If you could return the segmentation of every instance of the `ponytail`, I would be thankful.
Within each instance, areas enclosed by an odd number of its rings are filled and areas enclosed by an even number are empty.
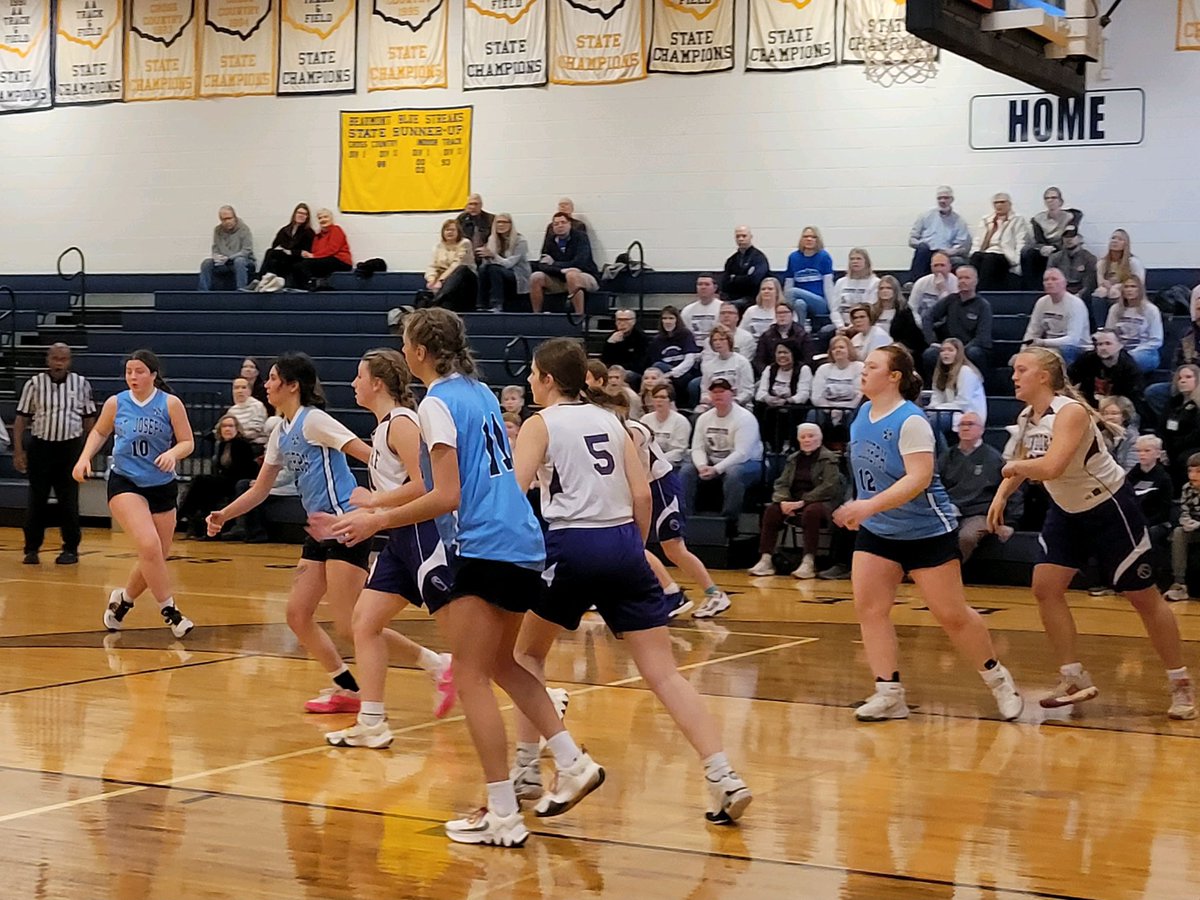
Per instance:
[[[915,369],[914,361],[911,353],[904,345],[893,343],[877,349],[888,356],[888,367],[890,372],[898,372],[901,376],[898,386],[899,392],[903,398],[909,401],[914,401],[919,398],[924,386],[922,377]]]
[[[1121,426],[1110,423],[1103,419],[1096,409],[1092,407],[1084,395],[1068,379],[1063,358],[1057,351],[1042,346],[1032,346],[1022,349],[1018,355],[1028,355],[1035,359],[1039,368],[1049,374],[1049,386],[1056,395],[1066,397],[1079,403],[1087,413],[1094,427],[1100,431],[1101,436],[1107,435],[1119,440],[1124,436],[1125,429]],[[1017,433],[1015,455],[1017,459],[1027,458],[1024,442],[1024,435],[1033,411],[1032,406],[1027,406],[1021,415],[1024,419],[1024,423]]]
[[[278,355],[273,365],[281,382],[298,384],[299,389],[300,406],[313,407],[324,410],[326,406],[326,399],[312,359],[306,353],[290,351]]]
[[[440,307],[430,307],[412,311],[404,318],[404,336],[410,344],[424,346],[439,376],[458,374],[478,380],[478,367],[469,346],[463,321],[456,313]]]
[[[416,402],[411,387],[411,374],[403,355],[397,350],[390,348],[375,348],[364,354],[361,361],[366,363],[369,374],[382,382],[395,403],[409,409],[416,409]]]

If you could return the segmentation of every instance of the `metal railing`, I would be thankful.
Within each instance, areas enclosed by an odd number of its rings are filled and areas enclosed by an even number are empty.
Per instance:
[[[87,290],[86,261],[82,250],[76,246],[71,246],[61,253],[56,262],[57,275],[66,282],[79,278],[78,291],[71,294],[70,301],[72,307],[77,307],[82,319],[86,311]],[[79,267],[76,272],[69,274],[64,272],[63,263],[65,258],[73,252],[79,256]]]
[[[504,363],[505,369],[510,378],[517,379],[521,378],[528,374],[532,360],[532,353],[528,339],[523,336],[516,336],[506,344],[504,352]]]
[[[15,373],[17,349],[17,303],[15,293],[9,285],[0,285],[0,293],[7,294],[10,308],[0,314],[0,322],[7,321],[8,327],[7,351],[4,357],[4,371],[11,378],[15,377]]]

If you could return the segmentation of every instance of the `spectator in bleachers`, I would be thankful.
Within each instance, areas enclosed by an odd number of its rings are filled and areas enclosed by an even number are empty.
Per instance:
[[[933,370],[931,381],[932,394],[928,408],[933,411],[944,410],[960,413],[973,412],[985,425],[987,420],[987,401],[981,373],[966,356],[962,342],[955,338],[949,338],[941,344],[937,363]],[[958,425],[957,414],[946,423],[947,427]]]
[[[818,550],[821,528],[830,526],[832,513],[841,498],[843,490],[837,455],[822,445],[822,432],[816,424],[802,423],[796,428],[797,450],[789,456],[779,477],[774,483],[771,501],[763,511],[759,543],[760,559],[749,571],[750,575],[761,577],[776,575],[773,558],[781,531],[788,524],[800,526],[803,554],[800,565],[790,574],[797,579],[812,579],[816,577],[815,561]]]
[[[1139,259],[1132,254],[1130,238],[1126,230],[1118,228],[1111,235],[1106,254],[1097,261],[1096,268],[1097,285],[1091,297],[1091,306],[1094,322],[1098,327],[1106,321],[1109,307],[1121,297],[1122,285],[1129,275],[1136,275],[1144,284],[1146,280],[1145,268]]]
[[[272,498],[292,498],[296,508],[302,512],[294,473],[286,466],[281,468],[269,492],[267,502],[251,510],[235,522],[232,527],[220,535],[222,541],[244,541],[248,543],[266,543],[269,539],[267,528],[267,510]],[[247,491],[253,484],[257,476],[239,481],[235,486],[234,495],[239,496]]]
[[[696,299],[683,307],[680,315],[683,325],[691,331],[698,346],[703,347],[714,326],[719,324],[721,301],[717,294],[715,277],[711,273],[703,272],[696,277]]]
[[[930,273],[932,254],[943,253],[954,267],[966,262],[971,248],[971,236],[965,220],[953,210],[954,193],[949,186],[941,185],[936,190],[936,207],[918,218],[910,231],[909,245],[914,251],[909,278],[913,282]]]
[[[705,411],[713,405],[709,387],[715,381],[724,381],[730,385],[737,403],[748,408],[754,403],[755,379],[749,359],[733,351],[733,334],[725,326],[718,324],[710,332],[708,342],[712,352],[701,356],[701,376],[697,384],[692,385],[699,403],[694,404],[697,413]]]
[[[690,458],[685,459],[680,474],[684,492],[684,512],[687,517],[693,515],[699,482],[715,482],[721,485],[723,496],[722,513],[729,533],[735,533],[737,520],[742,510],[746,487],[761,479],[762,444],[757,420],[750,411],[735,403],[732,385],[724,379],[716,379],[708,386],[713,408],[698,417],[693,432]]]
[[[260,281],[269,275],[278,276],[285,285],[295,287],[294,272],[303,251],[311,251],[315,234],[310,222],[311,214],[308,204],[302,202],[296,205],[290,221],[277,232],[270,249],[266,250],[259,275]]]
[[[463,211],[456,218],[461,234],[470,242],[478,260],[483,258],[479,251],[487,245],[492,232],[496,217],[492,214],[484,211],[482,197],[477,192],[469,195]]]
[[[768,260],[764,253],[753,245],[753,235],[746,225],[738,225],[734,231],[736,250],[725,262],[721,285],[721,294],[724,299],[734,302],[740,309],[744,309],[757,294],[762,280],[770,274],[770,268]]]
[[[809,329],[809,314],[828,316],[829,304],[828,298],[833,296],[834,281],[833,277],[834,267],[832,258],[826,250],[819,230],[814,225],[803,228],[798,248],[789,255],[783,275],[784,279],[783,287],[786,299],[793,304],[797,320],[804,328]]]
[[[187,534],[197,540],[205,540],[206,528],[205,517],[215,509],[219,509],[235,496],[236,483],[243,479],[253,479],[259,473],[256,459],[261,450],[242,434],[238,419],[233,415],[225,415],[216,425],[217,440],[211,461],[211,471],[194,477],[179,507],[179,519],[186,522]]]
[[[929,346],[922,355],[926,372],[932,371],[940,351],[940,343],[953,336],[963,342],[967,356],[981,372],[989,370],[989,357],[992,346],[992,307],[986,299],[976,293],[977,271],[973,266],[962,266],[957,270],[958,287],[957,292],[938,301],[922,322],[923,331]]]
[[[1162,441],[1157,435],[1145,434],[1136,437],[1135,442],[1136,463],[1127,474],[1127,480],[1137,497],[1151,535],[1152,542],[1157,543],[1168,534],[1173,494],[1173,489],[1168,471],[1162,462],[1163,456]]]
[[[629,373],[620,365],[607,366],[605,388],[610,393],[624,393],[629,409],[629,416],[640,419],[644,412],[644,408],[640,396],[637,391],[632,388],[628,380]]]
[[[252,396],[250,384],[246,378],[239,376],[232,381],[232,404],[227,410],[225,415],[234,417],[238,421],[239,433],[248,441],[257,445],[265,445],[269,436],[268,413],[265,405],[259,400]]]
[[[503,412],[502,417],[511,449],[515,450],[522,423],[520,416],[507,412]]]
[[[1032,232],[1027,219],[1013,213],[1011,197],[1006,193],[1001,192],[994,195],[992,200],[993,212],[981,219],[979,232],[973,245],[970,261],[977,273],[981,290],[1010,290],[1018,287],[1021,273],[1021,255],[1032,239]]]
[[[1180,338],[1175,348],[1171,367],[1173,371],[1185,364],[1200,364],[1200,284],[1192,290],[1190,298],[1190,327]],[[1144,392],[1145,405],[1153,414],[1154,421],[1160,419],[1170,397],[1171,385],[1168,381],[1149,385]]]
[[[518,384],[510,384],[501,389],[499,401],[503,412],[515,415],[523,422],[533,414],[526,406],[526,393],[524,385]]]
[[[959,516],[959,544],[963,563],[969,559],[988,532],[987,512],[1003,479],[1002,471],[1006,461],[995,448],[983,442],[985,419],[972,410],[963,412],[958,424],[959,442],[956,447],[944,450],[939,457],[936,469]],[[1020,495],[1014,493],[1005,510],[1006,521],[1016,521],[1019,517]],[[1006,523],[996,536],[1005,543],[1015,530]]]
[[[779,280],[771,275],[763,280],[754,303],[746,309],[741,318],[741,327],[752,334],[756,342],[775,322],[775,310],[778,303],[786,301]],[[796,314],[795,319],[803,327],[804,318]]]
[[[686,398],[687,385],[697,369],[700,353],[700,349],[691,331],[680,323],[678,311],[674,306],[666,305],[660,312],[659,329],[651,339],[648,347],[647,362],[663,371],[671,380],[676,396]]]
[[[657,368],[649,367],[641,374],[640,386],[638,390],[643,409],[648,410],[653,408],[652,398],[653,390],[662,385],[669,383],[664,373]]]
[[[1147,298],[1143,281],[1135,275],[1130,275],[1122,283],[1120,300],[1110,307],[1105,326],[1115,332],[1122,344],[1142,372],[1152,372],[1158,368],[1163,340],[1163,325],[1161,311]]]
[[[1163,441],[1168,460],[1168,469],[1177,488],[1186,480],[1188,458],[1200,449],[1200,367],[1192,364],[1185,364],[1176,371],[1173,380],[1173,392],[1157,431]]]
[[[607,338],[601,352],[601,360],[607,365],[621,365],[631,373],[640,373],[646,368],[649,343],[649,339],[637,322],[637,314],[635,310],[627,308],[618,308],[614,314],[615,329]]]
[[[353,265],[351,252],[344,229],[334,223],[332,212],[325,207],[316,212],[319,230],[314,239],[311,251],[301,251],[301,260],[296,267],[296,281],[311,290],[328,287],[328,278],[334,273],[351,270]]]
[[[1128,472],[1137,462],[1135,442],[1137,438],[1136,412],[1132,401],[1122,395],[1101,398],[1098,409],[1101,418],[1112,425],[1120,428],[1120,435],[1105,429],[1102,434],[1109,452],[1121,467]]]
[[[809,367],[798,363],[790,345],[782,343],[776,346],[775,359],[771,365],[764,369],[755,392],[755,412],[760,422],[760,433],[775,452],[781,451],[810,396],[813,376]]]
[[[1068,227],[1079,228],[1083,215],[1079,210],[1065,208],[1061,189],[1052,186],[1045,189],[1043,198],[1046,209],[1031,217],[1032,243],[1021,253],[1021,264],[1023,287],[1027,290],[1036,290],[1042,283],[1042,277],[1052,255],[1063,249],[1065,231]]]
[[[251,396],[260,401],[266,409],[269,416],[273,416],[275,412],[273,406],[268,402],[264,381],[258,363],[254,358],[248,357],[243,359],[239,375],[250,384]]]
[[[1135,362],[1121,346],[1116,333],[1109,329],[1102,329],[1093,335],[1094,349],[1085,352],[1068,368],[1068,377],[1092,406],[1098,408],[1100,398],[1111,396],[1137,397],[1141,394],[1142,375]],[[1168,397],[1170,388],[1170,384],[1166,385]]]
[[[857,359],[849,338],[839,335],[831,339],[828,349],[828,361],[814,371],[810,399],[811,405],[819,409],[851,410],[857,407],[862,399],[861,382],[862,362]]]
[[[1085,247],[1077,226],[1069,224],[1064,230],[1062,240],[1062,248],[1051,255],[1047,261],[1047,267],[1060,269],[1066,279],[1068,292],[1089,302],[1097,286],[1097,259]]]
[[[1187,480],[1183,485],[1180,497],[1180,510],[1178,527],[1174,529],[1171,536],[1173,577],[1175,581],[1164,595],[1167,600],[1177,602],[1191,599],[1187,581],[1190,546],[1200,540],[1200,454],[1193,454],[1186,462]]]
[[[782,343],[788,343],[797,361],[802,365],[812,366],[814,351],[811,336],[802,328],[794,322],[794,313],[792,307],[785,301],[780,300],[775,307],[775,323],[759,338],[754,358],[754,370],[759,373],[769,366],[775,358],[775,348]]]
[[[1044,295],[1034,304],[1023,340],[1023,346],[1043,346],[1057,351],[1068,365],[1090,346],[1088,309],[1082,300],[1066,291],[1066,277],[1056,268],[1047,268],[1043,276]]]
[[[902,344],[908,348],[915,358],[919,358],[926,346],[923,333],[908,301],[905,297],[898,281],[894,276],[886,275],[881,277],[877,292],[877,300],[872,309],[872,317],[876,325],[888,333],[891,341]],[[946,258],[939,254],[940,259]]]
[[[722,301],[718,318],[718,322],[730,330],[734,337],[734,351],[752,361],[756,355],[758,337],[739,324],[739,312],[736,305],[729,301]],[[702,354],[711,353],[711,347],[706,345],[702,347]]]
[[[233,206],[221,206],[218,213],[219,223],[214,229],[210,256],[201,262],[198,287],[199,291],[212,291],[215,277],[231,278],[238,291],[247,287],[255,270],[255,259],[252,233],[248,226],[238,218]]]
[[[494,217],[491,227],[491,232],[485,245],[474,249],[478,263],[479,307],[499,312],[514,303],[518,295],[528,294],[530,289],[531,268],[527,241],[515,228],[511,215],[507,213],[501,213]]]
[[[476,307],[478,288],[475,255],[470,240],[464,237],[456,219],[446,219],[441,226],[439,242],[435,245],[432,258],[424,273],[426,288],[418,297],[417,306],[444,306],[457,312],[472,310]]]
[[[544,239],[548,240],[555,236],[556,232],[554,228],[554,217],[562,214],[567,216],[569,221],[571,230],[581,232],[588,236],[590,241],[592,235],[586,220],[581,216],[577,215],[574,203],[571,198],[563,197],[558,200],[555,212],[545,230]]]
[[[952,273],[950,258],[944,253],[939,252],[932,255],[930,265],[932,271],[915,282],[909,295],[908,301],[916,322],[920,327],[937,301],[957,292],[958,286],[957,277]]]
[[[674,392],[669,382],[665,382],[652,388],[649,407],[650,411],[644,414],[640,421],[653,433],[656,442],[667,460],[678,470],[690,450],[692,427],[688,419],[677,411],[674,404]]]
[[[845,331],[846,336],[850,337],[852,345],[858,358],[863,359],[873,350],[893,343],[887,331],[872,322],[872,308],[865,304],[859,304],[852,307],[849,312],[850,326]]]
[[[851,307],[861,304],[873,305],[877,298],[877,290],[880,279],[873,272],[870,256],[864,248],[853,248],[848,255],[848,269],[846,274],[835,282],[829,308],[830,325],[824,327],[821,333],[829,333],[850,327],[849,312]]]
[[[568,213],[561,211],[555,213],[530,280],[531,307],[536,314],[542,312],[545,291],[566,292],[576,314],[582,316],[584,309],[586,292],[598,290],[597,270],[587,229],[574,227],[574,221]]]

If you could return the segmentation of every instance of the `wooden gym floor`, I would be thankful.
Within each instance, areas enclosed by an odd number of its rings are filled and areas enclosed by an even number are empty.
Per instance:
[[[1079,715],[1046,718],[1034,700],[1055,675],[1030,594],[1022,589],[971,589],[1028,701],[1020,724],[1001,723],[979,678],[959,661],[909,586],[896,613],[913,716],[905,722],[858,725],[850,709],[869,689],[847,584],[718,573],[735,606],[716,621],[683,620],[671,631],[679,661],[723,723],[729,754],[757,796],[740,828],[708,826],[698,763],[637,675],[620,643],[594,622],[560,643],[550,661],[550,678],[572,692],[568,722],[610,774],[603,789],[571,813],[553,820],[528,819],[534,835],[520,851],[458,846],[443,838],[442,820],[479,804],[483,789],[462,718],[432,719],[430,684],[420,672],[395,667],[389,676],[387,699],[396,740],[388,751],[331,749],[321,735],[352,720],[304,715],[301,703],[326,683],[317,666],[305,659],[285,625],[284,601],[298,547],[186,542],[176,546],[177,599],[198,627],[183,643],[172,639],[148,598],[130,614],[127,631],[107,637],[99,619],[109,589],[123,583],[132,556],[122,536],[89,530],[77,568],[55,568],[51,542],[39,568],[20,566],[21,533],[0,529],[0,833],[5,897],[87,900],[314,898],[755,898],[955,898],[1196,898],[1200,893],[1200,723],[1167,721],[1165,678],[1133,614],[1119,598],[1074,597],[1087,663],[1103,693]],[[1194,670],[1200,670],[1200,602],[1175,605]],[[415,639],[444,648],[430,619],[414,611],[399,623]]]

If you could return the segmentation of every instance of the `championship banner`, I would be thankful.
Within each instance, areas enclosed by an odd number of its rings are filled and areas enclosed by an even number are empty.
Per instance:
[[[473,106],[437,109],[400,109],[341,113],[339,208],[348,213],[459,212],[470,194],[471,134]]]
[[[641,0],[553,0],[552,49],[550,80],[554,84],[575,85],[618,83],[646,78],[646,63],[644,39],[643,5]]]
[[[750,0],[750,10],[745,71],[787,71],[820,67],[836,63],[836,0]]]
[[[649,71],[659,73],[692,74],[733,70],[734,0],[652,0],[652,30]]]
[[[1176,49],[1182,51],[1200,51],[1200,0],[1178,0],[1178,11]]]
[[[465,0],[463,27],[463,86],[465,90],[546,85],[547,80],[546,49],[546,0]]]
[[[937,48],[909,33],[906,28],[906,0],[845,0],[845,11],[842,50],[842,62],[864,62],[870,57],[875,59],[884,58],[893,63],[933,61],[937,59]]]
[[[275,0],[207,0],[201,41],[200,64],[200,95],[204,97],[231,97],[274,94],[276,83],[278,16]]]
[[[129,0],[128,9],[129,18],[127,40],[125,100],[130,101],[181,99],[194,99],[197,94],[197,5],[201,0]]]
[[[50,0],[0,0],[0,112],[15,112],[47,108],[51,106]]]
[[[277,94],[316,94],[354,92],[356,88],[357,58],[357,0],[280,0],[279,64]]]
[[[447,44],[449,0],[373,0],[372,13],[369,26],[368,57],[368,91],[414,88],[447,87]]]
[[[122,0],[58,0],[55,54],[55,105],[63,105],[121,101],[124,96],[123,69],[124,29]]]

